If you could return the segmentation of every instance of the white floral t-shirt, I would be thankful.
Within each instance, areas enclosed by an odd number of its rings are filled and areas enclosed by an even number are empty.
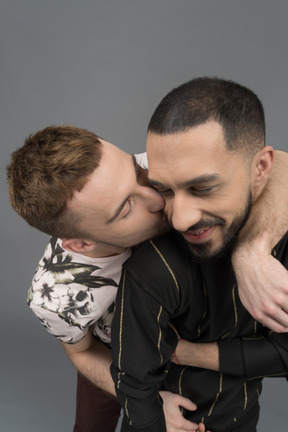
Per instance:
[[[132,251],[128,250],[122,254],[103,258],[92,258],[65,250],[62,246],[61,239],[51,238],[40,261],[29,289],[27,303],[49,332],[62,341],[68,343],[76,343],[86,335],[89,327],[93,326],[93,333],[106,343],[111,343],[111,326],[114,310],[114,303],[123,263],[129,258]]]
[[[87,333],[88,329],[92,327],[94,335],[106,343],[111,344],[111,325],[114,312],[116,293],[121,275],[122,265],[131,255],[130,249],[122,254],[103,258],[93,258],[65,250],[62,246],[62,239],[51,238],[38,265],[28,293],[27,303],[47,330],[57,338],[66,343],[75,343],[81,340]],[[147,162],[146,153],[135,155],[137,161],[142,167],[147,168]]]

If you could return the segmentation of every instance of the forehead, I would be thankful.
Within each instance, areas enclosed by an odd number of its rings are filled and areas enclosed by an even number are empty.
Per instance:
[[[232,152],[227,149],[221,124],[211,121],[190,129],[184,132],[166,135],[161,135],[148,133],[147,140],[147,152],[149,164],[149,177],[156,180],[160,177],[174,179],[188,175],[192,177],[202,176],[206,174],[223,172],[222,171],[229,168],[226,166],[239,159],[239,152]]]
[[[81,191],[76,191],[73,195],[72,200],[68,203],[68,207],[72,210],[84,212],[88,215],[91,211],[96,215],[97,211],[100,217],[106,217],[108,213],[119,200],[123,199],[123,195],[127,194],[127,190],[131,184],[131,176],[136,173],[132,155],[125,152],[108,142],[101,140],[103,146],[100,164],[89,177],[85,185]]]

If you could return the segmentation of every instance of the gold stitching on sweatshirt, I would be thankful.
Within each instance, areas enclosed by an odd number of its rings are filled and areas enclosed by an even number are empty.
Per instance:
[[[233,302],[234,309],[235,323],[234,327],[235,329],[238,323],[238,316],[236,303],[235,292],[235,285],[234,285],[232,290]]]
[[[205,318],[207,311],[207,291],[206,286],[203,280],[203,288],[205,299],[205,305],[203,315],[200,322],[198,327],[197,330],[197,337],[200,337],[201,333],[201,326]]]
[[[183,375],[185,371],[187,368],[187,366],[185,367],[181,370],[181,372],[178,383],[178,387],[179,395],[182,396],[182,381]]]
[[[245,381],[244,386],[244,410],[246,409],[247,405],[247,386]]]
[[[275,377],[280,376],[280,377],[288,374],[288,370],[287,372],[278,373],[274,374],[263,375],[261,376],[257,376],[249,378],[247,378],[247,381],[252,381],[254,379],[258,379],[270,377]]]
[[[173,279],[175,284],[178,291],[179,293],[179,286],[176,278],[171,268],[160,251],[153,242],[154,241],[150,240],[150,243],[154,248],[164,263],[171,275]]]
[[[182,381],[183,375],[185,371],[187,368],[187,366],[185,367],[181,370],[181,372],[178,383],[178,391],[180,396],[182,396]],[[183,407],[180,407],[180,410],[183,416],[184,409],[183,411]]]
[[[157,318],[157,322],[159,331],[158,340],[158,345],[157,343],[158,350],[160,357],[160,363],[162,363],[163,359],[162,353],[161,352],[160,347],[162,336],[162,331],[160,325],[160,319],[162,311],[162,305],[160,305],[159,312]]]
[[[127,418],[129,418],[129,413],[127,405],[128,403],[127,396],[125,399],[125,410]]]
[[[215,401],[213,403],[208,414],[209,417],[211,415],[217,401],[221,392],[222,392],[222,383],[223,375],[221,372],[220,377],[219,390],[217,394],[216,395]]]
[[[232,296],[234,312],[234,329],[235,329],[238,323],[238,315],[236,302],[235,293],[235,284],[232,289]],[[227,337],[231,332],[233,330],[231,330],[229,331],[220,338],[223,339]]]
[[[255,319],[254,324],[254,332],[256,335],[257,331],[257,322]]]
[[[250,340],[248,341],[255,340],[260,340],[267,339],[263,336],[258,336],[260,337],[243,337],[240,339],[245,340]]]
[[[125,282],[126,272],[124,269],[123,274],[122,290],[121,303],[120,321],[119,340],[119,346],[118,365],[118,369],[121,370],[121,365],[122,347],[122,340],[123,322],[123,318],[124,300],[124,290]]]

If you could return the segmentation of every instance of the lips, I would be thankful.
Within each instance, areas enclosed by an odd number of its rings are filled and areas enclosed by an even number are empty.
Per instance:
[[[201,231],[193,233],[190,233],[197,236],[202,234],[203,232],[207,231],[210,227],[206,229],[204,229]]]
[[[197,231],[188,231],[184,233],[183,234],[184,238],[190,243],[202,243],[208,240],[210,240],[209,239],[213,232],[216,227],[216,225],[213,225],[206,228],[203,228]]]

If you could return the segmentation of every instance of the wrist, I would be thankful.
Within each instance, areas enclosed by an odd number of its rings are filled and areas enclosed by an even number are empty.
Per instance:
[[[208,369],[213,370],[219,370],[219,347],[217,342],[203,343],[195,343],[188,341],[184,339],[180,339],[176,348],[176,353],[177,361],[172,359],[173,363],[183,365]]]
[[[232,253],[232,262],[234,266],[239,262],[246,261],[250,261],[252,256],[258,257],[262,255],[270,255],[273,245],[267,231],[260,236],[248,242],[242,243],[235,248]]]
[[[176,352],[179,346],[179,342],[182,341],[183,341],[183,339],[179,337],[178,339],[178,343],[172,356],[171,359],[174,363],[179,365],[182,366],[183,364],[183,363],[179,361],[178,355],[177,352]],[[180,349],[179,350],[180,352]]]

